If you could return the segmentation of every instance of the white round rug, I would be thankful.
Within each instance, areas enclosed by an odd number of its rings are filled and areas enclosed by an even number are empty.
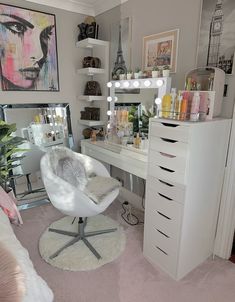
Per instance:
[[[87,224],[85,228],[85,232],[95,231],[112,228],[117,228],[117,231],[92,237],[86,238],[98,252],[102,257],[99,261],[81,240],[80,241],[62,251],[58,256],[53,259],[49,258],[51,255],[72,239],[72,237],[51,232],[48,231],[48,229],[44,232],[39,241],[39,250],[43,259],[51,265],[64,270],[77,271],[82,271],[95,269],[107,263],[114,261],[121,254],[125,247],[125,242],[126,242],[124,230],[119,224],[109,217],[108,217],[101,214],[87,219]],[[78,219],[72,224],[73,217],[67,216],[53,223],[48,227],[62,230],[77,232],[78,230]]]

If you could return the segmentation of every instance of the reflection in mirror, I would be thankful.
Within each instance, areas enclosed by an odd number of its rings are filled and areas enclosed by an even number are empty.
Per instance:
[[[23,159],[20,159],[19,166],[13,169],[14,181],[11,185],[12,186],[17,199],[19,208],[24,209],[40,205],[49,201],[41,179],[40,170],[40,161],[45,152],[54,146],[65,146],[71,148],[73,147],[73,140],[71,127],[70,112],[69,106],[66,102],[65,104],[15,104],[1,105],[0,110],[0,118],[4,120],[9,124],[16,123],[17,130],[13,135],[25,138],[26,142],[19,146],[22,150],[20,155],[18,152],[17,156],[24,155]]]
[[[119,89],[114,92],[117,98],[114,107],[116,114],[117,118],[118,128],[123,128],[123,124],[126,123],[125,116],[128,116],[128,122],[133,124],[128,126],[128,127],[133,134],[138,132],[148,134],[149,118],[156,115],[156,109],[154,100],[156,99],[157,95],[157,89],[128,89],[130,90],[124,89]]]

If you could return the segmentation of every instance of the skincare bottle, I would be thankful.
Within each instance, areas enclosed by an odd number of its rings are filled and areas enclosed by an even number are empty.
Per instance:
[[[175,102],[177,94],[176,93],[176,88],[172,88],[171,91],[171,108],[170,117],[173,118],[175,117],[175,111],[174,113],[175,106]]]
[[[199,116],[200,99],[200,95],[198,91],[194,92],[194,95],[192,101],[191,107],[190,120],[193,121],[197,121]]]
[[[181,107],[180,116],[180,120],[185,120],[187,119],[188,103],[187,93],[184,93],[182,99]]]
[[[140,145],[141,139],[139,135],[139,134],[138,132],[135,138],[134,136],[134,147],[139,149]]]
[[[174,118],[178,120],[180,119],[180,113],[181,109],[182,99],[183,98],[180,91],[179,91],[175,101],[175,106],[174,110],[175,114],[174,113]]]
[[[167,118],[170,117],[171,109],[171,95],[169,94],[167,94],[163,96],[162,103],[162,116],[163,118]]]

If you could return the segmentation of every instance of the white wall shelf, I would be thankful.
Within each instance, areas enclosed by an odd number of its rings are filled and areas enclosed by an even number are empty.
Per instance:
[[[79,74],[90,76],[96,75],[99,74],[103,74],[105,73],[105,69],[99,68],[80,68],[82,69],[78,69],[77,72]]]
[[[79,120],[79,123],[86,126],[90,127],[101,126],[105,125],[105,122],[104,121],[100,121],[86,120]]]
[[[96,46],[105,46],[103,47],[109,46],[109,42],[101,40],[90,38],[89,38],[76,42],[76,47],[81,48],[89,48],[91,49]]]
[[[81,95],[77,98],[79,98],[79,100],[90,102],[95,101],[101,101],[105,100],[105,96],[95,96],[85,95]]]
[[[80,102],[79,107],[82,112],[86,106],[84,102],[88,102],[90,107],[98,107],[100,110],[100,121],[87,121],[81,120],[80,125],[84,125],[89,127],[96,126],[102,126],[106,124],[107,118],[108,102],[106,102],[108,94],[107,86],[106,85],[109,79],[109,51],[110,45],[108,41],[99,40],[97,39],[88,38],[83,40],[76,43],[76,47],[78,48],[78,55],[80,53],[81,63],[84,57],[89,56],[100,59],[102,68],[79,68],[83,65],[78,66],[76,73],[80,79],[79,83],[80,87],[79,91],[77,95],[77,100]],[[90,80],[89,76],[94,76],[93,80],[97,81],[101,87],[102,96],[83,95],[86,82]]]

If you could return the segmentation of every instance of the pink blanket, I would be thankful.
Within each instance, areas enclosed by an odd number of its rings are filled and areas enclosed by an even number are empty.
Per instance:
[[[9,218],[11,222],[11,223],[18,224],[23,224],[23,222],[20,214],[17,208],[16,203],[16,199],[5,192],[1,186],[0,187],[0,206]]]

